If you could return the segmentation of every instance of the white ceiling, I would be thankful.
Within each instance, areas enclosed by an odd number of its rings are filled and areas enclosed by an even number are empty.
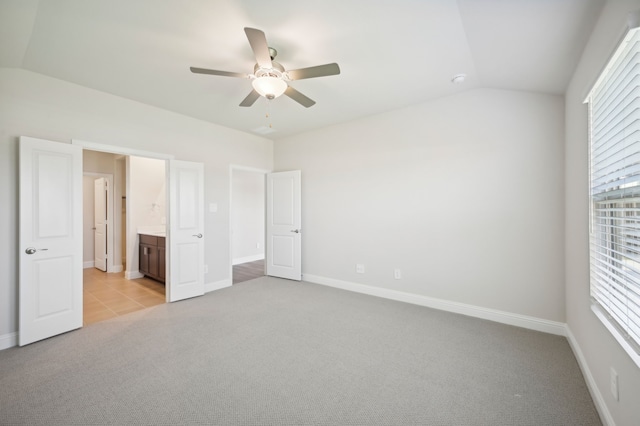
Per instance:
[[[274,132],[264,136],[273,139],[419,103],[465,90],[486,87],[563,94],[605,0],[327,0],[312,2],[293,0],[0,0],[0,66],[21,68],[250,133],[272,124]],[[285,96],[270,102],[270,119],[265,118],[267,101],[260,98],[250,109],[237,106],[251,90],[250,80],[190,73],[189,66],[252,73],[255,59],[242,28],[253,27],[265,31],[269,45],[278,50],[278,61],[288,70],[334,62],[340,64],[341,75],[294,81],[289,84],[318,103],[308,110]],[[464,85],[454,85],[449,81],[457,72],[469,75]]]

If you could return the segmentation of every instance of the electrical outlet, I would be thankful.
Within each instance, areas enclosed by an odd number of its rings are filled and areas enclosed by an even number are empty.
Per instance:
[[[394,268],[394,278],[397,279],[401,279],[402,277],[402,273],[400,269],[396,268],[395,270]]]
[[[259,249],[260,247],[260,243],[258,243],[260,242],[256,243],[256,249]]]
[[[204,265],[204,272],[205,274],[208,273],[208,265]]]
[[[612,395],[616,401],[619,401],[619,396],[618,377],[617,372],[611,366],[610,373],[610,383],[611,391]]]
[[[361,273],[361,274],[365,273],[365,268],[363,264],[357,264],[356,267],[356,273]]]

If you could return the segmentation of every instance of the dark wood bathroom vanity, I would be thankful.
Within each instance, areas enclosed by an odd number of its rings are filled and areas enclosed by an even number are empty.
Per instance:
[[[162,236],[145,234],[139,233],[139,272],[152,279],[165,283],[166,258],[165,253],[165,246],[166,238]]]

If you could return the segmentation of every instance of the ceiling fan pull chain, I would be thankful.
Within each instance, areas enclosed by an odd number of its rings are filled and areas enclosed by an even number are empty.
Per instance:
[[[269,128],[272,128],[272,125],[270,117],[271,101],[272,100],[267,98],[267,109],[266,116],[269,126]]]

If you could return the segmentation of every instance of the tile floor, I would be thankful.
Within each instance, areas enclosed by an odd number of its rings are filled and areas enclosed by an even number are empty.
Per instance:
[[[83,303],[84,309],[83,326],[160,304],[165,303],[165,285],[148,278],[130,280],[124,279],[124,273],[106,273],[94,268],[83,269]]]

